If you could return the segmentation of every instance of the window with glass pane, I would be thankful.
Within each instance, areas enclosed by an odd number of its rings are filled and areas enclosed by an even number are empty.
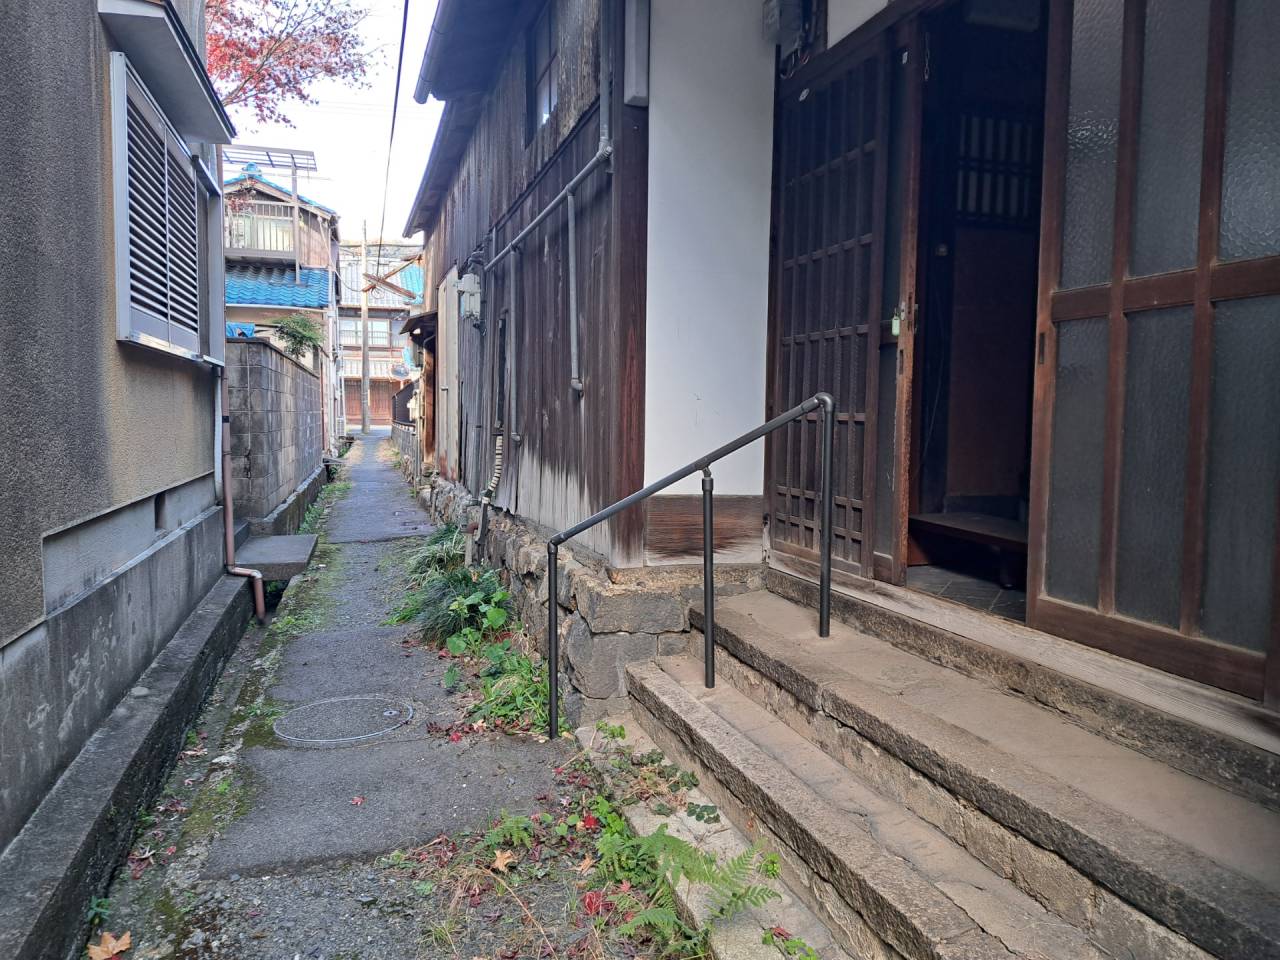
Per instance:
[[[547,122],[556,105],[558,96],[556,76],[557,58],[554,0],[549,0],[535,22],[528,39],[529,62],[529,130],[530,135]]]
[[[340,340],[343,345],[358,345],[360,341],[359,321],[355,320],[340,320]]]
[[[369,320],[369,345],[374,346],[386,347],[390,345],[389,325],[387,321]]]

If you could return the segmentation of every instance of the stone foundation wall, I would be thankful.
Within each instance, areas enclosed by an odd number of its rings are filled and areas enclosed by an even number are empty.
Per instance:
[[[695,635],[688,618],[691,605],[702,599],[702,565],[612,569],[600,555],[572,543],[560,546],[558,584],[561,690],[567,718],[575,725],[588,724],[627,707],[625,668],[628,663],[683,652]],[[490,508],[484,544],[478,544],[473,559],[498,570],[511,593],[515,613],[546,654],[547,607],[547,539],[552,533],[515,516]],[[476,536],[480,519],[479,500],[462,486],[439,479],[418,496],[437,521],[452,523]],[[729,596],[763,588],[764,569],[759,565],[723,565],[716,567],[717,596]]]

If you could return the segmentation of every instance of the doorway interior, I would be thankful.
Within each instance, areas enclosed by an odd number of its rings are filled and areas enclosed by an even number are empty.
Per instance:
[[[918,313],[912,374],[907,585],[1000,616],[1024,621],[1044,100],[1047,12],[1043,0],[960,0],[925,21],[917,280]]]

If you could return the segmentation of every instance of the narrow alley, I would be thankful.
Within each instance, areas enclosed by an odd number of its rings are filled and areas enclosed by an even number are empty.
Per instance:
[[[331,958],[417,958],[424,898],[378,862],[390,851],[420,846],[443,834],[486,828],[499,812],[526,813],[553,785],[553,768],[567,755],[565,746],[495,734],[450,736],[463,720],[462,708],[441,682],[447,665],[433,650],[415,645],[412,627],[385,623],[404,587],[403,560],[431,527],[395,466],[383,432],[357,438],[320,528],[321,543],[307,573],[293,581],[269,628],[247,633],[182,755],[157,809],[145,814],[139,840],[107,897],[111,930],[131,930],[136,957]]]

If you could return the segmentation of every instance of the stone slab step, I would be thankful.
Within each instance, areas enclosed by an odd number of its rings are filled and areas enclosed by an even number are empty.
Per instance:
[[[810,786],[805,776],[779,760],[655,663],[628,667],[628,682],[637,718],[671,760],[694,767],[704,779],[703,787],[736,824],[749,833],[762,833],[778,847],[788,882],[836,928],[846,949],[858,956],[903,957],[915,960],[1008,960],[1012,956],[1036,956],[1038,960],[1064,960],[1077,954],[1018,954],[990,933],[914,865],[882,844],[864,817],[833,809],[832,802]],[[734,718],[748,725],[782,727],[762,712]]]
[[[285,581],[307,569],[319,538],[313,534],[297,534],[253,537],[235,552],[237,565],[261,571],[264,581]]]
[[[779,948],[763,943],[763,931],[779,926],[806,943],[823,960],[852,960],[818,918],[780,882],[758,877],[751,882],[769,884],[777,888],[780,898],[758,908],[749,908],[729,921],[714,920],[709,945],[715,960],[780,960]],[[679,811],[670,816],[660,816],[643,803],[631,803],[620,808],[632,829],[639,835],[648,835],[664,825],[668,833],[722,859],[730,859],[749,849],[752,842],[726,819],[716,823],[699,822]],[[685,882],[680,883],[674,893],[685,920],[700,928],[713,921],[714,905],[705,890]],[[577,739],[591,761],[607,780],[616,773],[611,763],[616,755],[595,727],[586,726],[576,731]],[[655,743],[626,715],[607,717],[606,724],[625,729],[625,737],[617,744],[639,755],[655,750]],[[712,801],[699,787],[687,791],[687,802],[703,805]]]
[[[1083,729],[1050,710],[833,622],[831,638],[816,637],[814,612],[775,595],[761,592],[726,599],[717,609],[718,672],[842,762],[957,838],[990,821],[1058,856],[1082,876],[1116,895],[1099,902],[1124,901],[1214,954],[1226,958],[1280,957],[1280,819],[1276,812]],[[877,772],[869,751],[881,751],[899,761],[903,773]],[[985,862],[1003,866],[1000,851],[980,852]]]
[[[919,591],[877,581],[865,581],[860,585],[842,585],[832,593],[832,616],[860,632],[1054,710],[1083,727],[1184,771],[1280,811],[1280,723],[1275,713],[1248,699],[1171,674]],[[764,573],[764,589],[814,610],[818,607],[818,584],[771,568]]]

